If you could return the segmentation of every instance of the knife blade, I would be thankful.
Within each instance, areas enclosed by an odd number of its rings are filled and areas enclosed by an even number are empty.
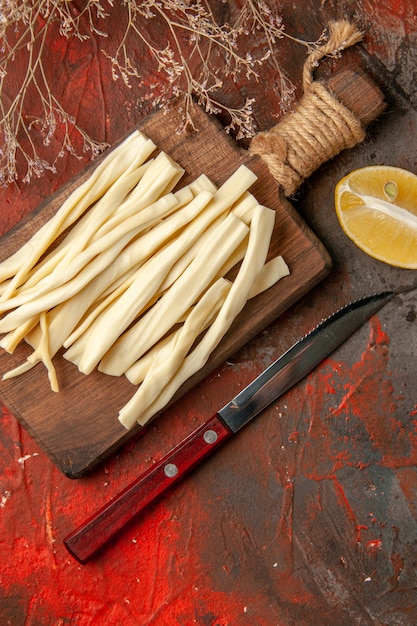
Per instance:
[[[393,297],[394,292],[387,291],[357,300],[338,310],[285,352],[243,390],[214,415],[171,450],[160,460],[84,523],[64,539],[64,545],[76,560],[84,565],[94,556],[130,521],[223,444],[263,410],[308,374]]]

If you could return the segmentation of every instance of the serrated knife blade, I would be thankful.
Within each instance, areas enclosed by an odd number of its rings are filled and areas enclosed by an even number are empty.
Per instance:
[[[70,553],[81,563],[86,563],[113,537],[130,521],[217,449],[264,409],[308,374],[337,348],[367,320],[381,309],[393,296],[395,292],[387,291],[357,300],[334,313],[284,353],[243,390],[208,420],[177,445],[147,471],[65,539],[64,544]]]

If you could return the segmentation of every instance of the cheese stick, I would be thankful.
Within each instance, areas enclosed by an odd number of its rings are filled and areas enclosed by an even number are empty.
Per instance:
[[[119,420],[129,428],[136,419],[139,424],[143,425],[167,404],[174,394],[185,381],[205,365],[210,355],[230,327],[233,321],[244,306],[247,300],[254,281],[265,263],[276,216],[273,211],[259,204],[253,215],[247,252],[234,282],[219,313],[198,344],[185,358],[175,374],[167,385],[161,390],[156,400],[144,410],[133,400],[125,405],[119,412]]]
[[[71,262],[74,257],[87,246],[91,238],[119,204],[123,202],[127,195],[139,181],[144,172],[149,165],[148,161],[147,163],[132,171],[125,172],[77,223],[56,248],[33,268],[18,293],[27,293],[30,288],[32,293],[36,293],[37,283],[43,278],[51,274],[60,265],[62,267]]]
[[[110,153],[96,168],[89,178],[72,192],[54,216],[34,234],[32,238],[14,254],[0,264],[0,282],[11,278],[1,296],[1,300],[10,297],[26,278],[27,274],[51,244],[64,230],[70,226],[122,175],[124,171],[132,165],[132,161],[144,162],[156,147],[154,143],[143,136],[139,131],[136,131]]]
[[[118,339],[101,361],[99,370],[112,375],[121,375],[177,322],[179,318],[199,297],[206,289],[216,275],[218,270],[248,233],[248,227],[231,213],[215,232],[211,238],[165,295],[123,335]]]
[[[217,281],[205,292],[187,317],[184,323],[174,335],[165,350],[161,350],[153,360],[142,384],[121,413],[120,421],[127,428],[132,428],[136,422],[139,408],[142,414],[159,396],[159,390],[164,388],[181,366],[186,355],[207,322],[210,321],[223,303],[230,288],[229,282],[222,278]],[[132,370],[129,375],[132,376]]]
[[[175,261],[192,242],[188,228],[182,234],[170,242],[156,254],[152,255],[139,269],[132,282],[127,289],[98,316],[83,335],[78,339],[64,355],[69,360],[77,364],[80,371],[86,374],[90,373],[107,351],[153,297],[167,273]],[[211,192],[201,192],[189,205],[176,215],[177,219],[187,208],[189,219],[203,210],[212,197]]]
[[[45,302],[45,309],[60,303],[67,287],[69,297],[90,280],[110,262],[115,259],[126,244],[156,220],[171,212],[177,204],[176,198],[172,193],[164,196],[138,214],[132,216],[113,230],[105,235],[77,256],[72,263],[64,268],[59,272],[54,272],[40,281],[37,286],[38,297],[34,298],[32,293],[27,294],[23,293],[0,303],[0,313],[19,306],[0,321],[0,332],[6,332],[12,329],[14,323],[19,324],[27,318],[27,312],[35,308],[39,310],[40,302]],[[77,276],[84,269],[83,282],[78,277],[75,283],[70,284],[71,279]],[[58,299],[51,296],[58,288],[62,288]]]

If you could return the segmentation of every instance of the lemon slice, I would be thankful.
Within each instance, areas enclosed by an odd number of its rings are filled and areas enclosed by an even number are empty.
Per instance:
[[[411,269],[417,269],[417,175],[403,169],[390,166],[382,165],[378,166],[369,166],[355,170],[340,180],[335,189],[335,205],[337,217],[344,232],[359,248],[372,257],[394,266]]]

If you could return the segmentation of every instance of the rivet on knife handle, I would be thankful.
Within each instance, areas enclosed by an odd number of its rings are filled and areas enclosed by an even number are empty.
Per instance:
[[[352,303],[330,316],[288,350],[216,414],[175,447],[145,473],[64,540],[67,549],[80,563],[86,563],[115,535],[131,520],[153,502],[165,491],[175,484],[267,406],[310,372],[368,319],[393,297],[394,292],[385,292],[367,297]]]
[[[216,414],[192,433],[176,447],[94,515],[64,540],[64,544],[70,553],[81,563],[86,563],[114,536],[134,517],[142,511],[155,500],[165,491],[176,483],[233,434],[223,423]]]

